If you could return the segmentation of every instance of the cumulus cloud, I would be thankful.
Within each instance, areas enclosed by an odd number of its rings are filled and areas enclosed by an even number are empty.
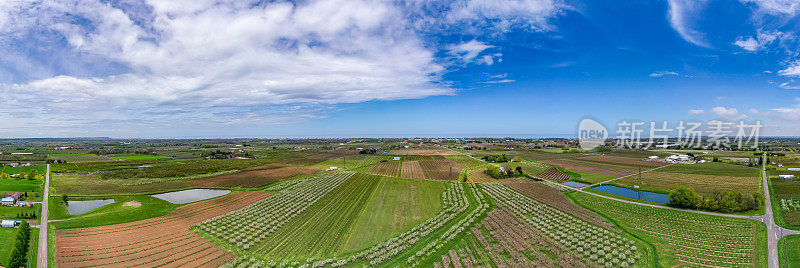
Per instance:
[[[743,114],[739,114],[738,110],[735,108],[727,108],[723,107],[719,106],[721,107],[715,107],[710,110],[712,112],[719,116],[723,119],[728,120],[742,120],[747,118],[747,116]]]
[[[793,62],[789,64],[789,66],[782,70],[778,71],[778,74],[785,76],[796,77],[800,77],[800,60]]]
[[[689,111],[688,110],[688,114],[693,115],[704,115],[708,113],[704,110],[700,109],[694,109]]]
[[[419,98],[456,93],[440,78],[452,65],[436,56],[440,49],[449,49],[464,62],[490,65],[500,61],[501,53],[481,53],[492,46],[475,40],[451,46],[427,43],[420,33],[421,25],[451,23],[498,25],[484,28],[503,29],[515,25],[537,30],[548,28],[547,20],[558,14],[563,7],[558,1],[503,1],[507,6],[490,1],[468,1],[442,2],[448,12],[437,17],[424,17],[425,12],[414,11],[415,3],[368,0],[321,0],[290,2],[231,1],[215,0],[181,2],[159,1],[127,1],[125,5],[97,0],[63,0],[59,1],[0,1],[0,50],[63,50],[78,55],[71,58],[60,55],[45,61],[68,65],[75,61],[66,59],[94,59],[88,65],[115,67],[74,72],[59,70],[39,72],[42,77],[10,82],[0,73],[0,114],[9,114],[18,110],[12,103],[40,103],[41,107],[29,110],[38,120],[53,119],[76,126],[104,122],[122,122],[142,125],[173,122],[258,123],[269,124],[320,116],[319,112],[341,103]],[[50,40],[40,44],[35,40]]]
[[[704,36],[701,32],[694,29],[694,19],[700,17],[700,14],[708,2],[708,0],[669,0],[668,18],[671,26],[683,39],[695,45],[708,48],[710,45],[706,41]]]
[[[667,76],[675,76],[679,75],[678,73],[671,71],[657,71],[655,72],[650,74],[649,76],[655,78],[657,78]]]

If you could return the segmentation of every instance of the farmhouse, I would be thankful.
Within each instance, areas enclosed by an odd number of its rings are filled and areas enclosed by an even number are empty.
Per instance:
[[[4,197],[10,197],[16,199],[14,200],[18,200],[22,198],[23,197],[23,193],[19,192],[8,192],[10,193],[6,193]]]
[[[22,222],[18,220],[2,220],[2,222],[0,222],[0,226],[6,228],[13,228],[19,226],[19,224]]]
[[[670,162],[674,162],[674,161],[678,160],[678,156],[676,155],[672,155],[668,157],[667,156],[666,161]]]
[[[657,156],[649,156],[648,159],[653,160],[659,159],[659,157]]]
[[[1,199],[0,200],[0,204],[4,206],[11,206],[15,204],[17,200],[11,197],[6,197]]]
[[[779,175],[779,178],[784,180],[788,180],[796,178],[795,177],[795,175]]]

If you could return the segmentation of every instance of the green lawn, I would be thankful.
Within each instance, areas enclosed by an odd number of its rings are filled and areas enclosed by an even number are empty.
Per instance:
[[[676,164],[657,170],[660,172],[683,173],[688,174],[711,175],[734,177],[760,177],[760,168],[754,167],[749,167],[716,162],[705,162],[707,163],[687,164]]]
[[[445,156],[445,158],[450,159],[451,159],[464,166],[467,168],[473,168],[481,166],[485,164],[485,162],[466,156],[461,155],[457,155],[455,156]]]
[[[43,183],[41,180],[14,179],[13,179],[5,179],[0,181],[0,193],[7,192],[17,192],[15,191],[24,192],[34,192],[39,191]]]
[[[168,158],[166,157],[155,155],[110,155],[112,156],[108,156],[108,158],[115,159],[124,159],[129,161],[150,160]]]
[[[790,236],[786,236],[779,241],[779,251],[780,267],[786,267],[791,268],[800,267],[800,235],[794,235]]]
[[[441,195],[447,186],[441,182],[416,180],[408,180],[383,177],[365,206],[364,211],[355,222],[353,229],[357,231],[351,233],[343,249],[345,252],[363,249],[386,240],[408,230],[438,213],[441,209]]]
[[[66,206],[61,200],[61,196],[54,196],[50,198],[50,206],[49,211],[51,220],[55,220],[62,219],[63,221],[52,222],[51,225],[58,229],[64,229],[88,227],[109,225],[129,222],[166,215],[170,213],[179,206],[157,198],[143,195],[137,196],[109,196],[104,198],[113,198],[116,203],[109,204],[80,215],[70,215],[67,211]],[[70,197],[71,200],[87,199],[85,200],[105,199],[102,197],[94,197]],[[141,203],[141,207],[124,206],[126,202],[137,201]]]
[[[3,241],[4,246],[0,246],[0,265],[5,265],[9,263],[13,246],[15,242],[18,231],[18,228],[0,228],[0,241]]]

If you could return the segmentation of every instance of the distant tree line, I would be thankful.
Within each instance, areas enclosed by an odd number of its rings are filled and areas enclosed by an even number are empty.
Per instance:
[[[746,195],[736,192],[720,192],[714,193],[709,196],[704,196],[700,195],[690,188],[685,186],[681,186],[671,192],[669,197],[670,205],[675,207],[697,209],[713,211],[728,212],[740,212],[753,210],[758,208],[761,202],[763,202],[763,197],[760,193],[756,192]]]

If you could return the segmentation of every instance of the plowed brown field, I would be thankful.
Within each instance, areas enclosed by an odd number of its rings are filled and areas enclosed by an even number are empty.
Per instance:
[[[240,186],[243,187],[259,187],[277,182],[281,180],[293,177],[299,175],[305,175],[317,173],[327,169],[323,167],[308,167],[286,166],[280,166],[273,165],[244,171],[238,173],[187,181],[191,185],[198,187],[213,187],[217,186],[232,187]]]
[[[420,165],[418,161],[404,161],[402,164],[401,178],[405,178],[420,179],[424,179],[424,174]]]
[[[260,192],[239,192],[223,197],[194,203],[180,207],[168,215],[129,223],[87,228],[55,230],[56,259],[58,267],[135,267],[140,266],[153,267],[157,266],[174,267],[217,267],[229,261],[235,256],[190,231],[189,228],[207,219],[240,209],[259,200],[269,197],[272,194]]]

